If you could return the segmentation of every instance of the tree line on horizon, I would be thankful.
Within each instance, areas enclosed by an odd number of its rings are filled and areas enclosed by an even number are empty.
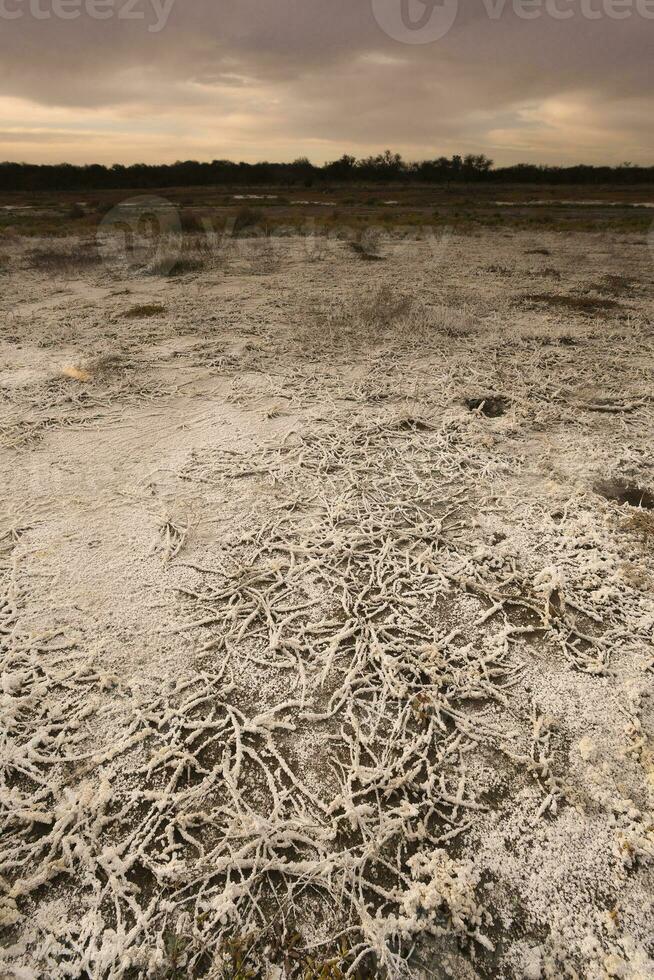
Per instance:
[[[632,184],[654,183],[654,166],[642,166],[625,163],[615,166],[574,165],[566,167],[523,163],[495,168],[494,162],[483,154],[456,155],[414,162],[406,162],[400,154],[388,150],[378,155],[359,159],[347,154],[322,166],[315,166],[304,156],[290,163],[237,163],[227,160],[215,160],[211,162],[181,161],[171,164],[100,165],[42,164],[0,162],[0,191],[65,191],[127,189],[150,189],[171,187],[235,185],[248,186],[274,185],[285,187],[357,182],[450,184],[456,182],[559,184]]]

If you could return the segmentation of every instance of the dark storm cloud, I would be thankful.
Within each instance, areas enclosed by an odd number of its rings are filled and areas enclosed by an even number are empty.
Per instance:
[[[249,159],[307,154],[319,161],[350,149],[361,154],[391,145],[413,157],[479,149],[502,161],[523,159],[651,162],[654,152],[650,122],[654,105],[650,82],[654,0],[545,0],[517,5],[520,0],[460,0],[452,29],[432,44],[403,43],[382,30],[373,10],[400,0],[174,0],[128,0],[127,6],[107,0],[0,0],[0,124],[4,158],[21,143],[30,143],[30,159],[42,144],[41,160],[57,158],[57,131],[62,134],[61,156],[77,160],[104,159],[173,159],[179,156],[238,156]],[[407,0],[415,23],[431,10],[420,0]]]

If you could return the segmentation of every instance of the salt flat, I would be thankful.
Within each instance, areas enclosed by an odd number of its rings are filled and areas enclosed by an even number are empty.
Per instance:
[[[247,977],[651,977],[654,972],[653,909],[654,809],[654,509],[654,258],[643,236],[484,232],[439,243],[386,241],[376,261],[341,242],[247,241],[186,275],[147,276],[106,263],[56,274],[33,269],[22,245],[9,253],[0,300],[0,637],[2,660],[1,976],[20,978]]]

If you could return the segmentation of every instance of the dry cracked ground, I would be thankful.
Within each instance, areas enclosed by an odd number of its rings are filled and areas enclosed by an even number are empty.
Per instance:
[[[0,975],[15,980],[292,977],[649,978],[654,974],[654,701],[653,256],[644,237],[518,233],[449,238],[441,243],[387,241],[376,259],[341,242],[251,241],[159,276],[84,259],[86,245],[11,242],[2,251],[0,318],[0,598],[1,706]]]

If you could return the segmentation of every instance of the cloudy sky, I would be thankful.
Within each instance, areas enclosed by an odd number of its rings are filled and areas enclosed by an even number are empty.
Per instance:
[[[651,84],[654,0],[337,0],[0,0],[0,159],[39,162],[171,162],[178,159],[284,160],[307,154],[317,164],[349,152],[359,156],[391,147],[411,159],[483,151],[498,162],[654,162],[654,90]]]

